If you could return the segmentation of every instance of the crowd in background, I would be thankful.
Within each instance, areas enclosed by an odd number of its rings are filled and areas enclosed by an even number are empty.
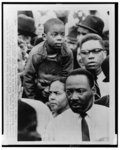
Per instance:
[[[75,92],[81,93],[85,91],[74,91],[72,82],[73,80],[68,79],[72,76],[77,75],[84,75],[88,77],[90,85],[90,89],[92,89],[91,84],[93,80],[89,73],[93,75],[94,81],[95,90],[94,99],[94,104],[98,104],[98,111],[107,118],[106,114],[106,110],[100,109],[101,105],[107,109],[109,109],[110,98],[109,87],[109,31],[108,26],[104,20],[99,17],[101,13],[96,10],[91,10],[86,12],[81,10],[76,11],[72,12],[65,10],[63,11],[38,11],[37,13],[30,11],[18,11],[18,63],[19,87],[18,120],[18,140],[27,141],[44,140],[44,139],[49,141],[53,138],[60,139],[56,136],[62,133],[59,132],[64,129],[56,126],[55,125],[57,121],[61,123],[61,120],[53,121],[48,127],[48,123],[54,118],[56,118],[61,114],[63,119],[65,115],[64,112],[66,112],[71,108],[73,112],[82,114],[76,109],[81,109],[79,102],[77,107],[74,111],[73,103],[68,99],[71,99],[71,95],[73,96]],[[56,137],[51,136],[52,129],[51,127],[55,126],[57,131],[55,132]],[[65,139],[69,136],[64,130]],[[105,16],[109,17],[109,11],[105,14]],[[84,100],[88,100],[91,98],[85,97]],[[88,104],[84,104],[86,108],[89,107]],[[77,136],[73,134],[77,140]],[[103,128],[102,126],[102,130],[106,133]],[[71,112],[68,114],[72,116]],[[96,136],[98,135],[96,131]],[[69,83],[71,80],[71,84]]]

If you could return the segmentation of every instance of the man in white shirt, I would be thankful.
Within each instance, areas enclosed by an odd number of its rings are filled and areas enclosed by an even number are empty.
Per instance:
[[[100,143],[109,142],[109,110],[107,107],[95,104],[94,103],[94,96],[95,92],[94,85],[94,80],[92,74],[88,71],[84,69],[77,69],[73,71],[72,71],[70,75],[68,77],[66,81],[66,92],[70,108],[72,108],[67,110],[54,119],[48,126],[46,132],[44,140],[49,141],[53,141],[58,143],[67,144],[84,144],[85,141],[89,143]]]

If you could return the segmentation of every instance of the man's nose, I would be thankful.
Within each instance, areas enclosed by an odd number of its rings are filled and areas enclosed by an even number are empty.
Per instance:
[[[71,97],[71,99],[78,99],[78,93],[75,91],[74,91]]]
[[[44,88],[44,92],[47,93],[49,92],[49,86],[48,86]]]
[[[94,54],[91,52],[90,52],[88,57],[89,59],[93,59],[94,58]]]
[[[61,35],[59,33],[57,36],[57,40],[61,40],[60,41],[63,39]]]
[[[51,93],[49,97],[49,101],[51,101],[55,100],[55,94],[53,93]]]

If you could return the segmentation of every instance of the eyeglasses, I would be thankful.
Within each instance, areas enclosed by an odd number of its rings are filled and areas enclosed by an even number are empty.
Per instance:
[[[82,50],[79,52],[83,55],[89,55],[90,53],[97,54],[101,52],[102,51],[104,51],[104,49],[98,48],[94,48],[96,49],[88,50]]]

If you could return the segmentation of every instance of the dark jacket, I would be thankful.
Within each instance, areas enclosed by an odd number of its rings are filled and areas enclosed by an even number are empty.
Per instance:
[[[109,107],[109,102],[110,104],[109,100],[110,102],[110,97],[111,96],[107,95],[105,96],[104,96],[94,102],[96,104],[103,105],[107,107]]]
[[[35,98],[35,82],[36,76],[39,70],[38,70],[40,65],[47,57],[46,42],[43,42],[35,46],[32,50],[29,55],[28,61],[26,65],[24,79],[24,89],[25,97],[33,99]],[[62,76],[64,77],[68,75],[68,74],[73,68],[73,58],[72,51],[68,48],[66,44],[64,42],[62,49],[61,47],[61,52],[57,54],[56,60],[62,68],[61,75]]]

